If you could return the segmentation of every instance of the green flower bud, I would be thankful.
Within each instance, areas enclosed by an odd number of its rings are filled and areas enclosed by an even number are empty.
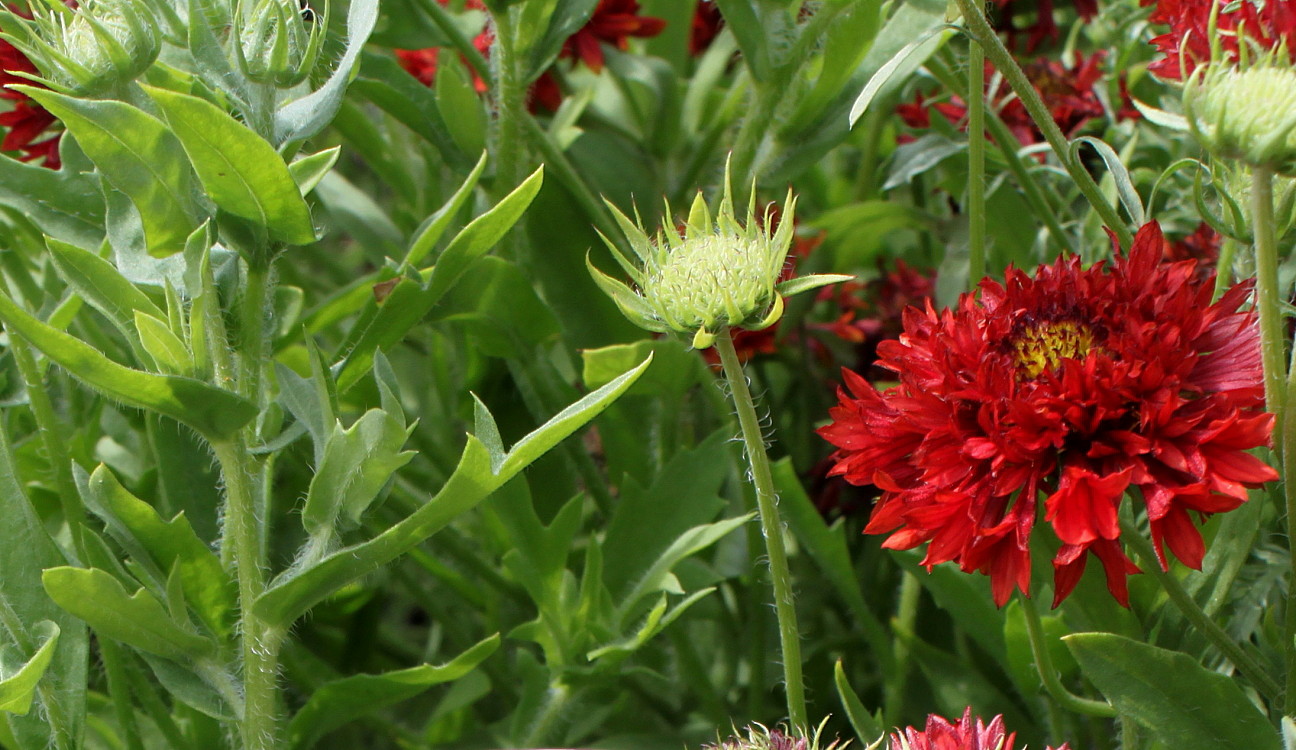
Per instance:
[[[598,270],[587,258],[587,264],[595,280],[631,321],[650,331],[691,335],[695,348],[708,348],[721,328],[757,330],[773,325],[783,313],[783,297],[852,278],[848,276],[809,276],[787,281],[779,281],[793,238],[794,197],[789,192],[778,230],[768,231],[769,215],[763,224],[756,219],[754,196],[748,207],[745,226],[736,219],[728,176],[718,212],[713,216],[700,192],[695,200],[682,232],[662,228],[651,242],[644,229],[608,203],[637,257],[637,264],[624,258],[614,243],[603,237],[615,257],[634,282],[636,290]]]
[[[1199,69],[1185,86],[1183,98],[1185,112],[1191,129],[1201,144],[1217,158],[1238,160],[1252,166],[1268,167],[1278,174],[1296,175],[1296,70],[1272,60],[1266,60],[1246,67],[1212,64]]]
[[[236,63],[248,79],[282,88],[295,86],[306,79],[317,60],[327,23],[327,2],[322,20],[315,20],[313,10],[309,16],[304,14],[298,0],[258,0],[252,8],[236,15],[240,20],[236,35],[237,43],[234,47]]]
[[[35,13],[30,21],[8,12],[0,22],[6,32],[4,36],[34,62],[44,77],[39,80],[53,88],[73,95],[90,96],[104,94],[138,77],[154,63],[161,50],[161,35],[155,18],[147,5],[133,0],[87,0],[74,10],[58,5]]]

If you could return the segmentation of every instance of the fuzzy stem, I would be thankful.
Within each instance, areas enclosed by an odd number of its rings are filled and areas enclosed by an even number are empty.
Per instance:
[[[716,336],[715,343],[738,416],[755,487],[760,520],[770,566],[780,637],[789,722],[794,732],[808,732],[810,728],[805,701],[799,636],[791,578],[783,540],[784,526],[780,519],[774,483],[761,429],[748,384],[733,343],[730,328],[723,328]]]
[[[36,422],[41,443],[50,466],[59,500],[76,554],[83,554],[82,537],[82,527],[85,517],[85,510],[71,472],[71,459],[67,449],[67,440],[62,430],[39,367],[28,343],[21,335],[11,331],[9,335],[9,346],[23,381],[31,410]]]
[[[493,93],[497,109],[494,132],[495,138],[493,151],[496,155],[496,173],[494,189],[496,199],[501,199],[522,182],[525,169],[525,145],[524,122],[529,115],[526,109],[526,83],[520,54],[516,47],[516,32],[509,11],[491,13],[496,29],[496,37],[492,46],[493,78]],[[521,221],[507,236],[505,248],[516,260],[519,254],[523,225]]]
[[[1076,713],[1103,718],[1111,718],[1117,715],[1115,710],[1108,702],[1083,698],[1072,693],[1062,684],[1049,654],[1040,616],[1033,600],[1023,595],[1018,597],[1025,617],[1029,642],[1038,673],[1046,690],[1060,706]]]
[[[981,45],[974,41],[969,45],[968,78],[968,172],[969,264],[968,286],[974,290],[985,274],[985,242],[986,238],[985,191],[985,125],[984,54]]]
[[[549,686],[543,706],[531,726],[527,738],[522,742],[521,747],[535,747],[548,746],[546,742],[555,722],[561,715],[571,696],[571,688],[555,679]]]
[[[1222,241],[1219,255],[1216,265],[1216,278],[1212,296],[1212,302],[1216,301],[1232,286],[1233,276],[1232,272],[1234,260],[1239,243],[1235,239],[1225,236]]]
[[[278,698],[277,694],[278,652],[283,637],[252,612],[252,604],[264,589],[264,564],[261,553],[256,494],[252,485],[254,459],[247,452],[242,435],[228,441],[213,443],[212,447],[219,463],[226,490],[225,533],[232,545],[232,557],[237,573],[241,621],[244,710],[241,726],[244,750],[272,750],[278,747]]]
[[[240,332],[241,336],[239,390],[242,395],[260,406],[262,371],[266,363],[266,309],[270,287],[270,269],[268,261],[259,260],[247,263],[244,289],[240,307]]]
[[[1080,163],[1071,155],[1068,140],[1054,120],[1049,109],[1020,66],[989,24],[979,3],[968,0],[956,0],[972,37],[982,45],[986,54],[1017,95],[1035,124],[1043,134],[1058,159],[1101,219],[1117,236],[1122,247],[1129,248],[1132,243],[1133,235],[1112,204],[1105,199],[1096,183]]]
[[[1174,575],[1162,569],[1150,543],[1137,528],[1123,520],[1121,526],[1122,538],[1134,553],[1144,570],[1150,573],[1160,583],[1170,599],[1190,623],[1217,648],[1266,699],[1272,702],[1281,694],[1281,686],[1238,643],[1203,611]]]

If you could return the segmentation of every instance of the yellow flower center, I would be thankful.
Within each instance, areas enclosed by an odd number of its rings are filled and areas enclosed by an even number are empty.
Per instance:
[[[1080,359],[1089,353],[1094,345],[1094,336],[1088,327],[1074,321],[1063,320],[1030,324],[1021,328],[1013,337],[1011,343],[1016,362],[1026,378],[1037,378],[1042,372],[1056,368],[1063,358]]]

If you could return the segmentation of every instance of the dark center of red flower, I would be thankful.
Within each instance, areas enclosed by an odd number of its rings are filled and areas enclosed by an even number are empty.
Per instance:
[[[1063,359],[1083,359],[1095,346],[1094,332],[1086,325],[1075,320],[1063,319],[1030,323],[1017,327],[1009,340],[1010,350],[1024,379],[1036,378],[1045,371],[1055,369]]]

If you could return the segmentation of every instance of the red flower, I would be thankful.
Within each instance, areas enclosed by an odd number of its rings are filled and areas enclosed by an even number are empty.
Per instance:
[[[1267,443],[1274,418],[1264,412],[1258,333],[1253,312],[1242,311],[1250,286],[1239,285],[1211,304],[1212,282],[1195,281],[1195,262],[1160,263],[1164,240],[1154,222],[1140,229],[1129,255],[1082,270],[1079,259],[1061,259],[1030,276],[1010,267],[1004,285],[984,279],[977,294],[963,294],[955,310],[907,309],[901,339],[879,345],[880,365],[896,373],[900,384],[880,393],[854,372],[844,371],[847,388],[820,434],[837,448],[835,473],[856,484],[874,484],[883,491],[865,532],[891,534],[883,546],[906,550],[930,541],[924,566],[950,561],[990,575],[995,603],[1003,605],[1015,587],[1030,595],[1030,540],[1038,516],[1038,496],[1045,494],[1044,518],[1063,545],[1055,559],[1055,607],[1077,584],[1090,551],[1104,564],[1112,596],[1128,607],[1126,575],[1138,571],[1122,551],[1116,513],[1128,489],[1137,488],[1162,568],[1167,566],[1163,545],[1188,566],[1199,569],[1205,549],[1192,519],[1234,509],[1247,499],[1247,490],[1277,478],[1277,472],[1245,451]]]
[[[1013,750],[1016,733],[1005,733],[1002,716],[997,716],[986,726],[978,716],[974,725],[970,707],[958,722],[953,722],[934,714],[929,715],[924,730],[920,731],[911,726],[904,730],[903,734],[893,733],[890,738],[890,750]],[[1069,750],[1069,746],[1065,743],[1055,750]]]
[[[1252,0],[1242,0],[1236,5],[1221,2],[1214,33],[1210,30],[1210,19],[1216,0],[1141,0],[1142,5],[1156,4],[1149,21],[1170,26],[1169,31],[1150,40],[1164,56],[1148,66],[1150,71],[1163,78],[1178,80],[1191,74],[1198,66],[1210,61],[1212,39],[1219,42],[1225,62],[1236,63],[1239,58],[1239,39],[1243,38],[1250,47],[1249,51],[1252,58],[1259,51],[1284,49],[1292,63],[1296,63],[1296,4],[1288,0],[1271,0],[1260,5]]]
[[[690,55],[698,56],[707,50],[725,23],[717,5],[710,0],[701,0],[696,6],[694,15],[691,24],[689,44]]]
[[[580,58],[593,71],[600,72],[605,62],[601,44],[606,43],[623,50],[627,47],[629,37],[647,38],[661,33],[666,23],[663,19],[639,16],[639,0],[600,0],[589,21],[565,42],[559,57]]]
[[[1075,65],[1068,69],[1058,62],[1042,56],[1024,66],[1025,73],[1041,96],[1057,124],[1066,135],[1072,136],[1093,119],[1104,117],[1104,110],[1093,86],[1103,78],[1101,63],[1105,56],[1103,50],[1086,57],[1078,53]],[[987,61],[985,65],[985,79],[991,104],[1005,124],[1024,146],[1043,142],[1044,138],[1019,98],[1015,96],[1006,81],[995,77],[992,65]],[[930,111],[924,95],[918,94],[914,102],[899,105],[895,111],[910,127],[925,128],[930,126]],[[956,97],[947,102],[940,102],[929,106],[954,124],[966,129],[967,106],[962,99]]]
[[[58,122],[55,117],[24,93],[8,88],[10,84],[40,85],[15,73],[38,73],[37,69],[23,53],[7,41],[0,39],[0,88],[0,97],[14,102],[11,110],[0,114],[0,126],[6,131],[0,143],[0,150],[21,153],[18,158],[23,161],[43,160],[43,165],[52,169],[60,168],[58,146],[63,130],[52,127]],[[42,140],[38,140],[43,136],[49,136]]]

